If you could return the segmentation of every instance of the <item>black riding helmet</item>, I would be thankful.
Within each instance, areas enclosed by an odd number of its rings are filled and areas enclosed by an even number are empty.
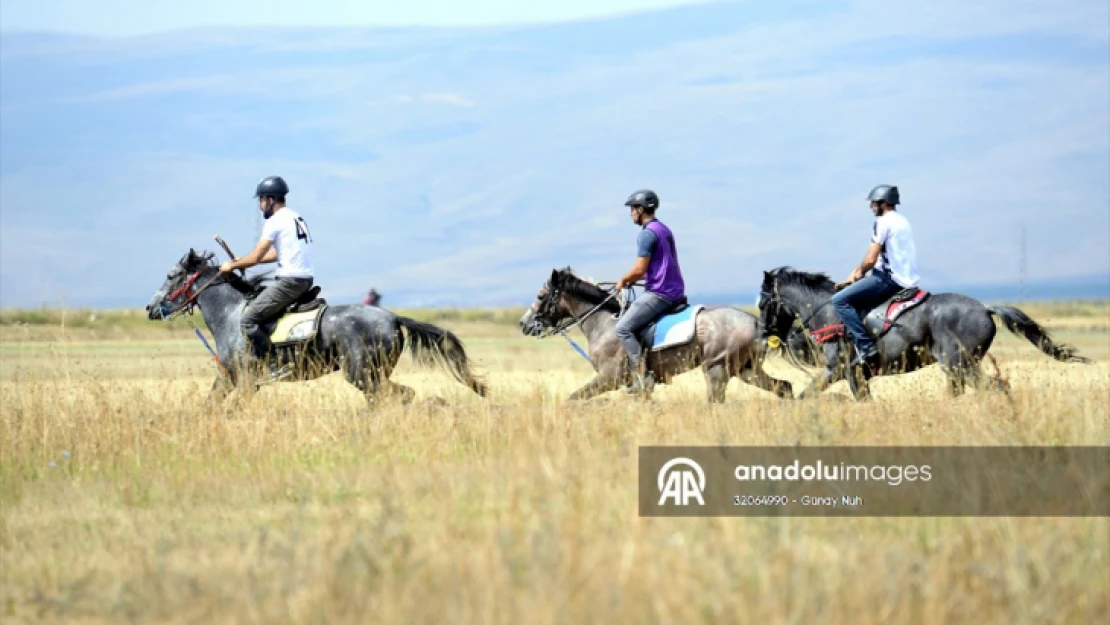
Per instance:
[[[883,201],[891,205],[898,205],[900,200],[898,187],[889,185],[878,185],[870,193],[868,197],[868,201]]]
[[[279,176],[269,176],[261,180],[256,187],[256,193],[254,197],[258,198],[269,197],[283,199],[289,192],[288,184]]]
[[[642,206],[650,212],[656,210],[659,205],[659,199],[655,192],[650,190],[639,190],[631,194],[624,204],[626,206]]]

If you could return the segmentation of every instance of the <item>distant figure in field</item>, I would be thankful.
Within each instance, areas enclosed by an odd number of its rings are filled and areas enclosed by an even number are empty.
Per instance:
[[[371,288],[363,300],[363,304],[369,306],[380,307],[381,294],[375,290],[377,289]]]

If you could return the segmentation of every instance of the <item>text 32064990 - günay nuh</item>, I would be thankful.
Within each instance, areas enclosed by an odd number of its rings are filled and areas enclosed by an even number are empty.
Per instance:
[[[864,505],[864,499],[858,495],[824,496],[810,496],[792,497],[780,495],[733,495],[733,506],[787,506],[792,505],[834,507],[844,506],[849,507],[856,507]]]

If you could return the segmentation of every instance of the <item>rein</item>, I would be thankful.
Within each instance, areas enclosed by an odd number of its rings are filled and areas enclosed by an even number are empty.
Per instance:
[[[831,303],[831,297],[815,309],[807,316],[803,318],[801,314],[792,306],[785,302],[778,293],[778,286],[776,282],[775,289],[775,293],[770,301],[785,309],[796,318],[801,318],[801,323],[808,335],[808,322],[814,319],[823,308]]]
[[[618,295],[619,291],[614,291],[598,304],[584,314],[575,316],[570,319],[545,330],[538,338],[543,339],[557,334],[561,336],[588,362],[592,362],[586,352],[571,338],[565,333],[569,330],[579,325],[603,307],[609,301]]]
[[[831,297],[804,318],[797,310],[782,299],[778,292],[778,285],[776,280],[774,292],[770,301],[776,304],[780,309],[784,309],[796,319],[801,319],[801,323],[803,330],[803,335],[807,343],[814,348],[820,344],[812,334],[808,327],[808,322],[814,319],[819,312],[831,302]],[[788,343],[785,348],[786,358],[793,366],[815,382],[815,378],[811,375],[799,361]]]
[[[189,293],[189,289],[193,286],[203,270],[198,270],[188,277],[183,285],[170,294],[169,299],[174,300],[183,293],[188,295],[183,303],[177,308],[171,311],[163,304],[162,308],[163,312],[162,318],[167,321],[173,318],[187,313],[191,315],[197,305],[197,299],[201,293],[218,279],[221,274],[217,273],[194,292]],[[194,332],[210,353],[222,373],[230,377],[230,373],[199,329],[194,325],[190,319],[186,319],[187,323],[193,328]]]
[[[579,316],[572,317],[569,321],[565,321],[549,329],[543,334],[538,338],[546,338],[555,334],[562,334],[583,322],[601,308],[610,300],[618,294],[614,291],[597,305],[585,313]]]
[[[168,320],[173,317],[187,313],[192,314],[197,304],[197,299],[202,292],[216,281],[221,275],[217,273],[194,292],[189,293],[189,290],[200,276],[202,270],[198,270],[191,275],[182,286],[171,293],[169,297],[171,301],[177,298],[183,293],[187,294],[185,301],[177,308],[169,312],[163,304],[163,318]]]

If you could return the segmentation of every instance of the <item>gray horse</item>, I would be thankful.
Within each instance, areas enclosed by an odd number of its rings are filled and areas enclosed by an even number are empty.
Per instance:
[[[968,384],[978,384],[982,379],[980,364],[992,344],[996,331],[993,316],[997,316],[1011,332],[1024,337],[1053,359],[1064,362],[1090,362],[1070,346],[1053,342],[1046,331],[1019,309],[1007,306],[989,307],[970,297],[952,293],[931,294],[920,303],[902,313],[876,343],[880,352],[881,368],[877,375],[888,375],[913,371],[938,362],[947,375],[954,397],[965,391]],[[807,335],[835,337],[840,323],[839,317],[829,302],[836,290],[835,283],[825,275],[798,271],[788,267],[780,267],[764,274],[759,303],[764,342],[779,337],[788,337],[795,322],[800,321]],[[814,385],[802,392],[801,397],[821,392],[838,379],[847,378],[855,399],[866,399],[869,395],[868,376],[846,375],[851,338],[845,334],[823,343],[824,368]],[[1008,385],[1002,379],[992,378],[985,383],[988,389],[1007,390]],[[807,354],[793,339],[788,347],[795,354]]]
[[[457,380],[482,397],[487,387],[470,372],[470,361],[460,340],[450,332],[430,324],[395,315],[384,309],[359,305],[327,306],[320,317],[318,331],[313,337],[295,345],[276,347],[274,358],[293,367],[293,375],[285,380],[308,380],[342,369],[348,381],[362,391],[373,406],[375,396],[387,391],[399,394],[406,404],[416,395],[412,389],[388,380],[405,346],[404,329],[408,334],[410,354],[421,364],[436,364],[450,372]],[[222,372],[214,382],[209,401],[220,401],[236,387],[257,389],[258,383],[252,380],[244,363],[249,350],[240,328],[240,318],[248,299],[257,293],[261,279],[245,280],[233,274],[220,275],[212,253],[190,251],[170,270],[165,281],[146,307],[149,320],[164,319],[198,307],[215,340]]]
[[[758,319],[749,313],[731,307],[707,307],[696,316],[694,339],[686,344],[645,353],[647,366],[661,383],[669,383],[673,377],[701,365],[706,375],[709,402],[723,402],[728,382],[733,376],[784,398],[793,398],[791,383],[769,377],[762,369],[762,345],[756,341],[759,334]],[[607,291],[574,275],[569,267],[562,270],[553,270],[549,280],[543,285],[531,307],[519,321],[522,332],[530,336],[541,336],[547,331],[579,325],[588,340],[589,361],[598,375],[570,396],[571,400],[587,399],[620,388],[630,380],[626,356],[615,333],[616,318],[621,309],[612,291]]]

